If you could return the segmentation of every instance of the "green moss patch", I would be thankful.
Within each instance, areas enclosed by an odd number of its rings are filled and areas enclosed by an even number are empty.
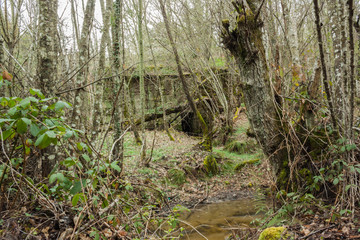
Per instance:
[[[259,239],[260,240],[279,240],[286,239],[287,237],[286,232],[286,228],[284,227],[269,227],[271,228],[267,228],[260,234]]]

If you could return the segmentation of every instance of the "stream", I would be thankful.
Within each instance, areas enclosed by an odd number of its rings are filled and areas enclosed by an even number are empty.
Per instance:
[[[184,235],[181,239],[185,240],[189,239],[194,240],[206,239],[195,231],[194,228],[208,239],[211,240],[218,240],[225,239],[231,232],[232,228],[248,226],[252,220],[262,217],[256,214],[257,211],[255,205],[256,204],[254,199],[240,199],[238,200],[234,200],[200,205],[180,218],[184,222],[181,226],[185,228]]]

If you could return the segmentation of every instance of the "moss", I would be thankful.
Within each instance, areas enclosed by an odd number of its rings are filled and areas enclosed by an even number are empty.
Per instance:
[[[235,170],[238,171],[239,171],[244,167],[247,165],[255,164],[259,162],[261,160],[259,159],[253,159],[251,160],[247,160],[240,163],[235,166]]]
[[[204,167],[207,173],[207,174],[216,175],[219,171],[218,165],[216,160],[214,156],[212,155],[208,155],[204,160]]]
[[[271,228],[267,228],[260,234],[259,239],[260,240],[279,240],[286,239],[287,237],[285,233],[286,232],[286,228],[284,227],[269,227]]]

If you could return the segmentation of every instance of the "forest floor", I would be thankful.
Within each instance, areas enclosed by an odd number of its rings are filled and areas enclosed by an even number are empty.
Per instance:
[[[238,117],[234,124],[234,132],[226,145],[214,144],[213,154],[217,162],[217,174],[212,174],[207,172],[204,166],[204,160],[210,153],[201,150],[197,144],[202,139],[176,131],[171,132],[176,141],[170,141],[168,135],[163,131],[146,131],[148,151],[147,156],[151,156],[150,167],[141,167],[139,153],[142,147],[137,145],[132,133],[128,132],[124,137],[124,163],[123,180],[133,186],[133,195],[138,206],[149,204],[155,206],[155,212],[146,212],[156,219],[168,219],[176,207],[180,205],[190,210],[195,214],[195,210],[202,206],[226,202],[234,202],[243,199],[251,199],[255,202],[262,201],[254,212],[260,212],[258,220],[250,224],[237,224],[227,226],[231,230],[227,235],[227,239],[258,239],[261,232],[267,227],[282,226],[287,229],[284,239],[360,239],[360,224],[357,218],[360,212],[354,212],[354,218],[348,217],[345,213],[341,214],[328,203],[307,195],[303,196],[293,194],[291,199],[278,199],[268,162],[253,139],[248,137],[246,133],[249,126],[246,116],[243,112]],[[0,239],[24,239],[16,236],[27,236],[27,239],[67,239],[74,236],[75,229],[73,216],[62,216],[70,221],[63,227],[56,227],[56,221],[45,216],[52,215],[45,211],[39,211],[34,203],[30,202],[17,211],[0,212]],[[135,233],[127,232],[121,227],[114,231],[105,221],[105,226],[98,231],[109,239],[139,239]],[[175,226],[173,230],[176,235],[167,235],[168,239],[177,239],[180,233]],[[94,239],[89,237],[92,229],[78,239]],[[160,239],[149,237],[146,232],[142,239]],[[71,204],[65,203],[61,208],[70,208]],[[192,236],[179,239],[199,239]],[[275,201],[283,203],[275,208]],[[149,225],[149,232],[155,231]],[[208,239],[224,239],[218,237]],[[63,212],[71,213],[72,210]],[[166,228],[161,231],[166,233]],[[239,211],[235,208],[234,213]],[[215,211],[222,211],[221,208]]]

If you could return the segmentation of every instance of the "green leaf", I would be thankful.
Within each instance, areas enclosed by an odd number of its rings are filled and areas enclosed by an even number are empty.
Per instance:
[[[71,130],[67,130],[65,134],[62,136],[66,139],[67,139],[71,138],[74,134],[75,133]]]
[[[291,192],[287,194],[287,198],[288,196],[289,198],[295,195],[295,192]]]
[[[17,107],[14,107],[8,110],[8,115],[10,116],[14,116],[15,115],[17,111]]]
[[[110,166],[111,168],[119,172],[121,172],[121,168],[117,165],[118,161],[115,161],[111,163]]]
[[[52,143],[52,139],[48,137],[46,133],[45,133],[41,135],[40,135],[36,141],[35,144],[35,146],[40,147],[38,148],[43,149],[47,147]]]
[[[32,102],[38,103],[39,101],[37,98],[33,97],[29,97],[28,99]]]
[[[63,163],[64,166],[69,167],[74,166],[76,164],[75,160],[71,158],[68,158],[64,160]]]
[[[59,182],[64,182],[66,179],[64,175],[62,174],[64,173],[59,172],[61,173],[56,173],[50,176],[49,181],[50,184],[54,183],[57,179]]]
[[[56,138],[57,135],[56,134],[54,131],[47,131],[46,134],[49,138],[53,139]]]
[[[29,119],[27,118],[21,118],[22,122],[23,121],[28,125],[29,125],[33,122]]]
[[[15,131],[11,128],[3,132],[2,137],[3,137],[2,141],[4,141],[11,136],[14,132]]]
[[[333,184],[336,185],[339,183],[339,179],[337,178],[336,177],[333,181]]]
[[[88,146],[84,143],[80,142],[77,143],[77,148],[81,151]]]
[[[82,188],[81,182],[80,181],[76,181],[73,185],[73,186],[70,191],[70,194],[74,195],[80,192],[81,192]]]
[[[31,105],[29,104],[31,103],[29,98],[27,98],[23,99],[22,102],[21,100],[19,104],[22,108],[26,108]]]
[[[16,120],[12,119],[0,119],[0,124],[6,122],[12,122]]]
[[[56,111],[60,110],[64,108],[70,108],[71,106],[67,103],[63,101],[57,101],[59,102],[55,103],[55,109]]]
[[[41,109],[41,111],[46,112],[48,108],[48,106],[47,105],[43,105]]]
[[[346,151],[351,151],[355,149],[356,149],[356,145],[354,144],[349,144],[351,145],[346,145]]]
[[[346,149],[345,146],[342,146],[340,150],[341,153],[345,152]]]
[[[33,95],[37,95],[40,99],[44,99],[45,97],[40,90],[36,89],[30,89],[30,93]]]
[[[32,123],[30,126],[30,134],[31,132],[32,136],[36,137],[39,133],[40,131],[40,128],[36,125],[38,124]]]
[[[55,125],[55,124],[53,120],[47,119],[46,118],[45,123],[49,128],[56,126]]]
[[[91,161],[90,157],[86,154],[82,154],[82,157],[86,160],[84,161],[90,162]]]
[[[78,205],[77,204],[80,198],[80,194],[75,194],[77,195],[74,195],[71,202],[72,202],[72,206],[74,207]]]
[[[17,125],[16,130],[19,134],[25,134],[23,133],[27,132],[27,127],[28,125],[21,119],[17,121]]]
[[[81,181],[75,181],[72,188],[71,187],[70,194],[74,195],[80,192],[81,192],[81,191],[83,187],[83,185],[84,187],[86,183],[86,179],[83,179],[81,183]]]

